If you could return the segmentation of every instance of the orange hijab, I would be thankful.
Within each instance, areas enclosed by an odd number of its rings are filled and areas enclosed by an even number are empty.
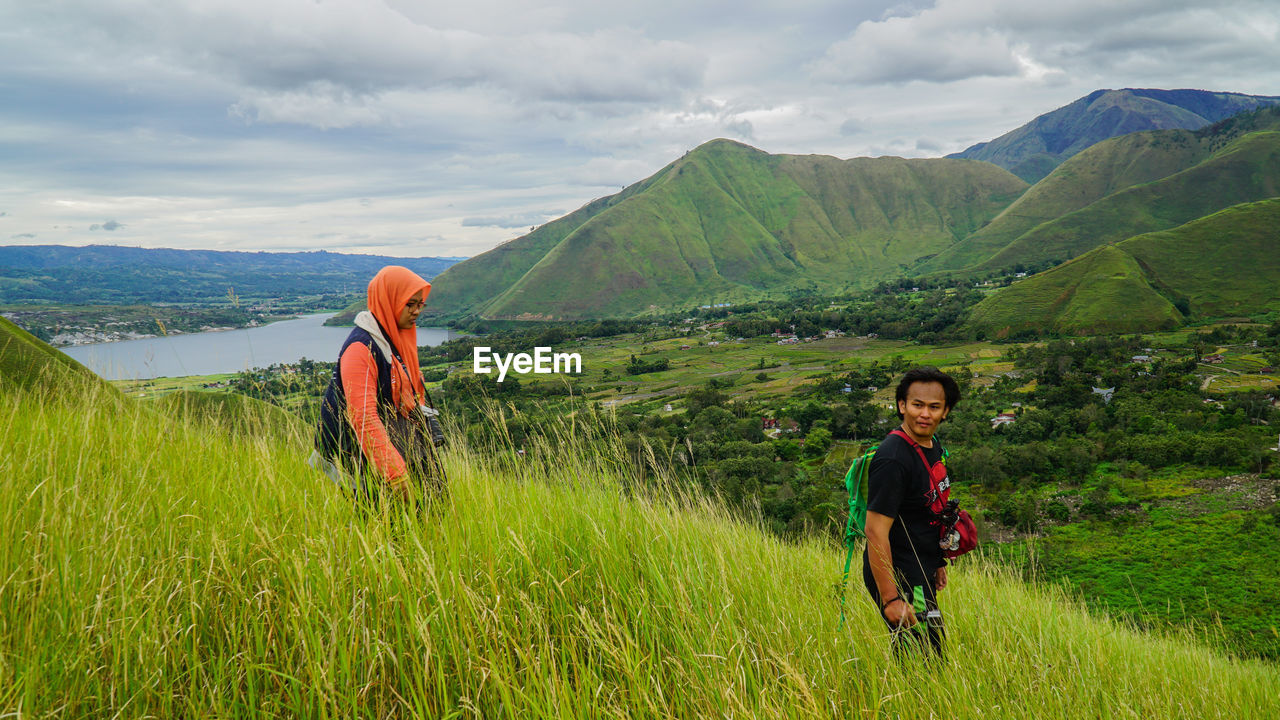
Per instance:
[[[394,373],[399,376],[402,390],[396,404],[405,409],[414,408],[424,400],[425,393],[418,361],[416,326],[408,329],[399,329],[398,322],[400,313],[411,298],[419,292],[425,290],[424,299],[429,294],[431,285],[411,270],[401,266],[386,266],[379,271],[369,283],[367,301],[368,308],[388,335],[387,339],[395,348],[403,362],[404,368],[394,362]]]

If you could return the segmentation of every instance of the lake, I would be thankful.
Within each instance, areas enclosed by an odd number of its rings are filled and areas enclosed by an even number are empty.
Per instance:
[[[341,345],[351,331],[351,327],[329,327],[322,324],[332,313],[320,313],[246,329],[185,334],[60,348],[66,354],[108,380],[141,379],[229,373],[282,363],[293,363],[305,357],[315,361],[335,362]],[[419,346],[439,345],[451,337],[448,328],[418,327]]]

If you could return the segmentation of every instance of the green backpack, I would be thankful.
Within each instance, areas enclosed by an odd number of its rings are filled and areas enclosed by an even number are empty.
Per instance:
[[[844,543],[848,547],[841,585],[840,616],[841,629],[845,620],[844,605],[851,562],[854,555],[856,541],[865,537],[866,516],[869,491],[868,483],[870,463],[879,446],[875,445],[854,460],[845,476],[845,487],[848,493],[848,516],[844,536]]]

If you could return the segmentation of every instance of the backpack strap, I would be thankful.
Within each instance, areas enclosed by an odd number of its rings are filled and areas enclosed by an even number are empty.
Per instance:
[[[865,512],[866,497],[863,488],[869,476],[869,468],[872,457],[879,448],[878,443],[867,450],[853,461],[845,479],[846,489],[849,495],[849,513],[844,538],[847,550],[841,583],[840,614],[838,630],[842,629],[845,619],[845,601],[847,593],[847,586],[851,564],[855,550],[856,539],[865,536],[865,527],[858,527],[855,515],[855,505],[861,503]]]
[[[848,545],[846,560],[844,566],[841,584],[840,611],[840,617],[837,629],[838,631],[842,630],[845,619],[845,601],[847,593],[847,584],[852,560],[854,552],[854,546],[852,540]]]
[[[898,436],[907,441],[916,451],[926,469],[931,475],[932,466],[928,461],[921,446],[908,434],[899,428],[893,430],[890,434]]]
[[[941,501],[941,491],[938,490],[938,481],[934,478],[933,471],[934,466],[930,463],[925,455],[922,447],[908,434],[900,428],[895,428],[890,434],[899,436],[905,440],[915,449],[923,464],[926,474],[929,479],[930,486],[939,502]],[[940,462],[945,466],[948,453],[938,440],[941,457]],[[935,513],[940,511],[932,509],[932,503],[930,509]]]

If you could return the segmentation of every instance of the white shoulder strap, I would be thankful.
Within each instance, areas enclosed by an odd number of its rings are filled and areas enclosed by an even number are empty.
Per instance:
[[[366,310],[359,313],[356,317],[354,323],[356,326],[368,332],[374,340],[389,365],[395,365],[395,359],[390,344],[384,336],[375,318],[372,313]]]

